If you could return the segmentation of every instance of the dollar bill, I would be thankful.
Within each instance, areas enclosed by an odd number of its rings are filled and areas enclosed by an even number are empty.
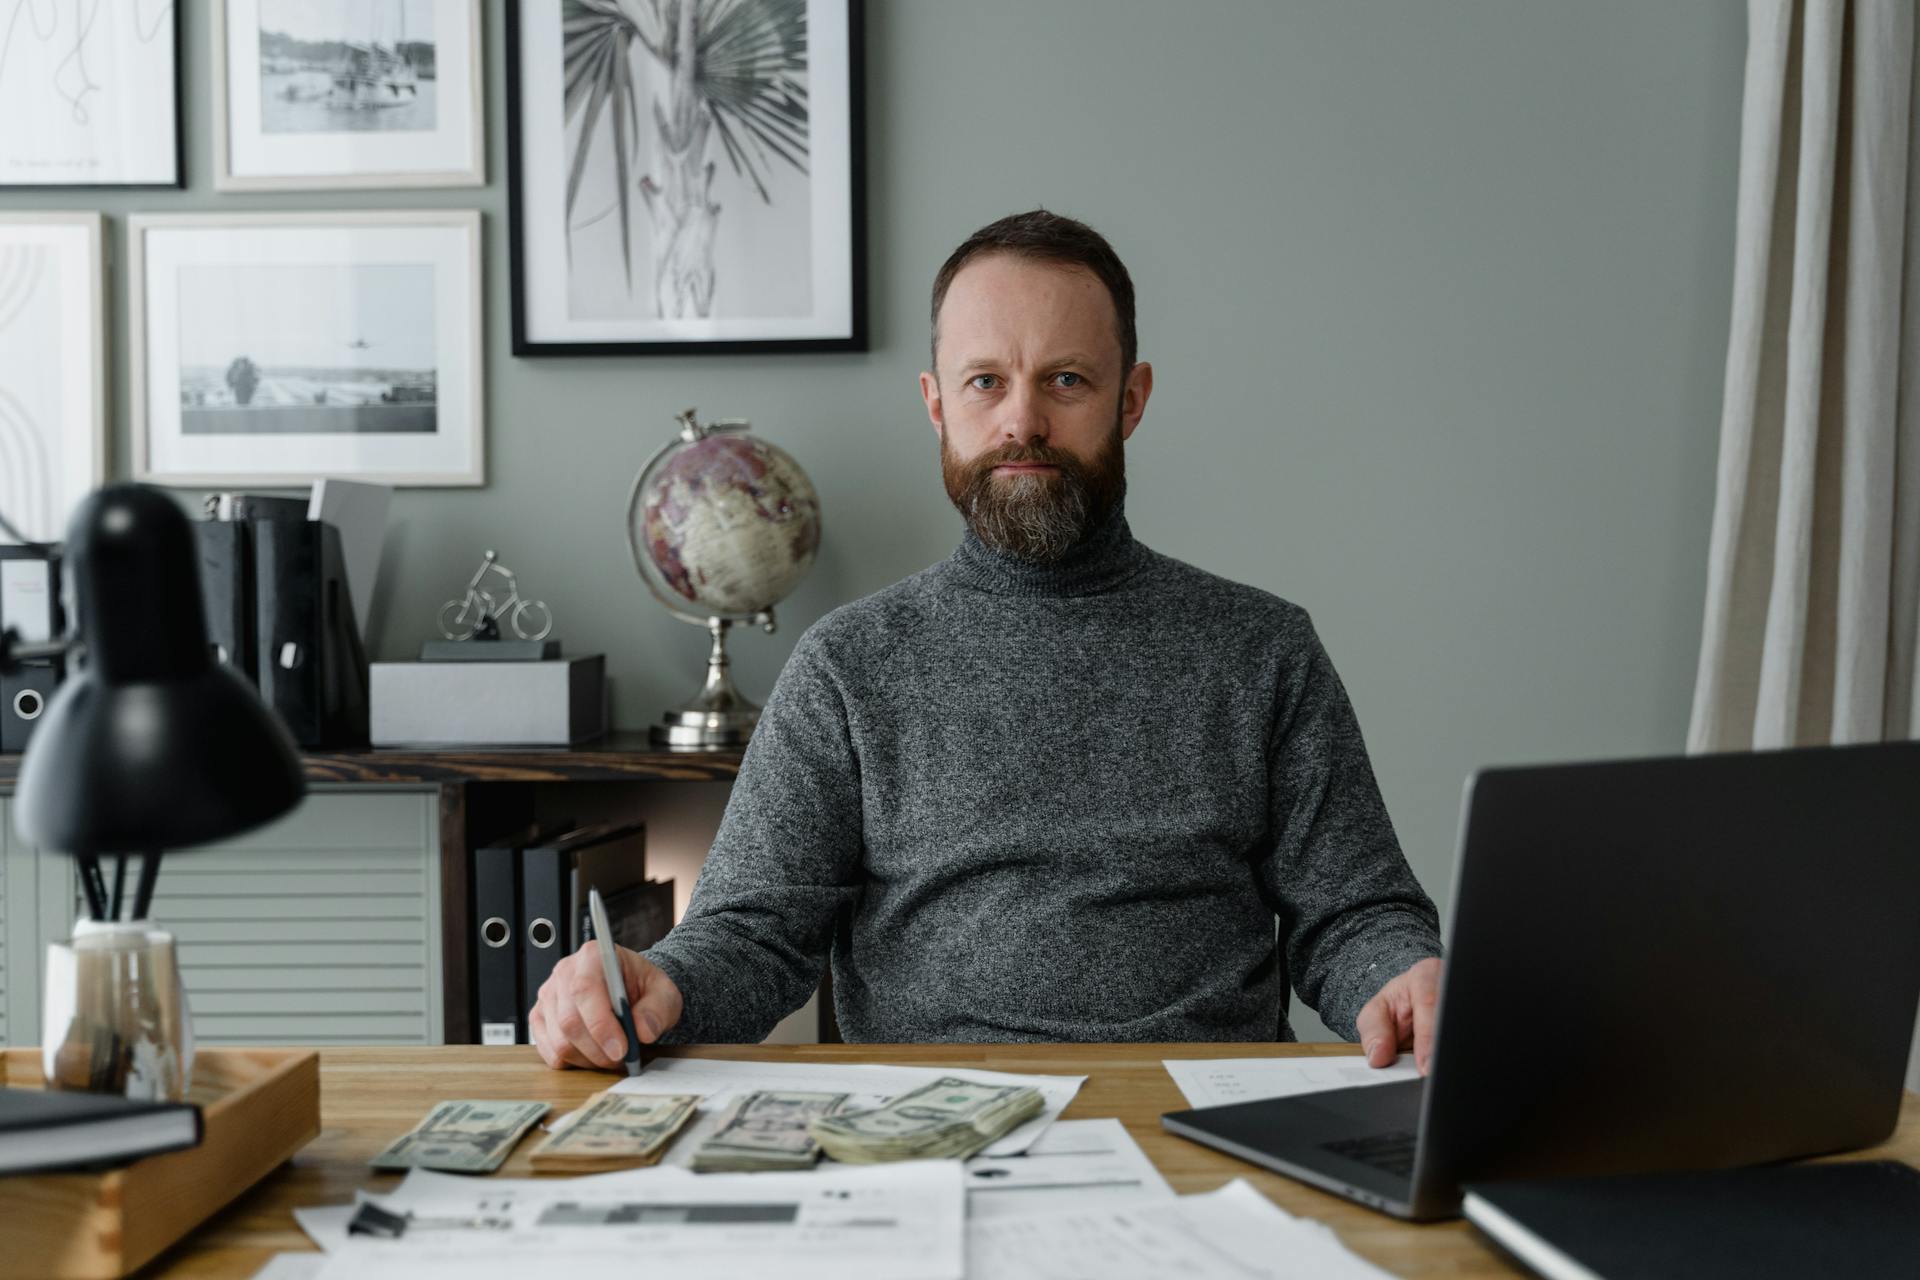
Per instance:
[[[783,1091],[757,1091],[740,1096],[725,1113],[715,1131],[696,1149],[690,1164],[698,1172],[799,1170],[811,1167],[820,1157],[820,1146],[806,1127],[812,1120],[839,1112],[851,1095],[844,1093]]]
[[[987,1085],[947,1076],[935,1082],[892,1099],[878,1108],[821,1117],[809,1122],[809,1130],[829,1157],[849,1163],[873,1163],[897,1160],[971,1156],[1044,1109],[1044,1096],[1029,1086]]]
[[[439,1103],[414,1129],[397,1139],[370,1162],[376,1169],[404,1169],[417,1167],[456,1172],[488,1172],[500,1167],[523,1134],[550,1109],[542,1102],[458,1100]]]
[[[673,1138],[694,1114],[700,1101],[697,1095],[617,1093],[605,1091],[592,1096],[564,1127],[557,1128],[534,1150],[530,1161],[537,1171],[583,1173],[656,1164]]]

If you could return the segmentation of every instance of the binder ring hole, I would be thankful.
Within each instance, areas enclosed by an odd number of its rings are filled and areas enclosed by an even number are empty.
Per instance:
[[[552,947],[556,940],[556,929],[553,923],[545,918],[536,918],[527,926],[527,941],[536,948],[545,949]]]
[[[45,702],[40,692],[32,689],[24,689],[17,693],[13,700],[13,710],[20,719],[27,720],[37,719],[45,708]]]
[[[496,915],[487,919],[482,923],[480,931],[482,940],[489,948],[502,948],[510,942],[510,926],[506,920]]]

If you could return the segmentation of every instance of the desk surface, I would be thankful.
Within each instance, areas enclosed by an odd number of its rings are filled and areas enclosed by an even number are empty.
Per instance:
[[[1165,1133],[1159,1115],[1186,1106],[1160,1059],[1353,1053],[1346,1045],[924,1045],[718,1046],[676,1051],[704,1057],[819,1062],[891,1062],[1036,1073],[1086,1074],[1089,1078],[1064,1118],[1119,1117],[1178,1194],[1208,1191],[1243,1176],[1286,1211],[1327,1221],[1353,1250],[1399,1276],[1463,1279],[1528,1275],[1494,1254],[1463,1221],[1411,1226]],[[563,1112],[615,1079],[609,1073],[547,1071],[532,1048],[449,1048],[325,1049],[321,1054],[322,1132],[308,1147],[143,1272],[142,1276],[249,1278],[275,1252],[312,1248],[290,1214],[294,1206],[349,1202],[356,1187],[391,1187],[400,1175],[373,1173],[365,1163],[394,1137],[413,1126],[437,1100],[460,1097],[545,1099]],[[1920,1164],[1920,1096],[1908,1094],[1893,1141],[1844,1158],[1896,1158]],[[502,1169],[503,1176],[528,1176],[529,1137]]]

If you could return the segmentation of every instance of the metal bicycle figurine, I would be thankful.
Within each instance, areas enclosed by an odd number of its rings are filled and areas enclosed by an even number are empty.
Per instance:
[[[552,615],[544,601],[521,599],[514,572],[497,562],[496,552],[489,548],[469,585],[464,599],[449,599],[439,612],[439,627],[447,639],[456,640],[500,638],[500,621],[504,618],[522,640],[535,641],[545,638],[552,628]],[[480,586],[481,582],[490,571],[505,578],[508,591],[503,600]]]

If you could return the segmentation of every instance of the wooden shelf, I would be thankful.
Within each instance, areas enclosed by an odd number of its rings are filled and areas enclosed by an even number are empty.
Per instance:
[[[382,748],[351,748],[302,752],[308,782],[319,783],[415,784],[424,783],[616,781],[730,781],[737,775],[743,752],[668,749],[652,743],[646,732],[618,732],[567,747],[410,749]],[[21,755],[0,753],[0,787],[8,787],[17,779]]]

